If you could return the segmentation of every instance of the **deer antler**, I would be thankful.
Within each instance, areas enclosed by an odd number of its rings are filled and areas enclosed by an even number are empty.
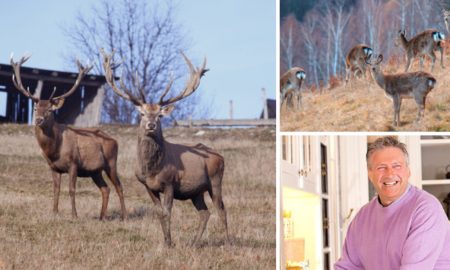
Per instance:
[[[78,87],[81,81],[84,77],[93,67],[93,65],[91,65],[85,68],[78,60],[76,62],[79,70],[77,78],[74,84],[71,89],[62,95],[61,96],[53,97],[54,94],[56,89],[53,92],[50,98],[50,100],[54,101],[68,97],[70,95],[75,92],[75,91]]]
[[[31,98],[34,102],[38,102],[39,98],[32,96],[29,90],[24,88],[21,78],[20,71],[21,65],[27,61],[32,55],[24,56],[18,62],[14,62],[13,55],[11,55],[10,62],[14,72],[13,73],[12,78],[14,86],[22,93],[29,98]],[[92,69],[92,65],[86,68],[82,66],[80,62],[77,59],[77,63],[79,70],[78,76],[73,87],[69,91],[62,95],[57,97],[52,97],[55,93],[56,89],[54,89],[49,99],[55,101],[59,99],[63,99],[72,94],[78,87],[81,81],[86,74]]]
[[[114,72],[112,71],[120,65],[113,63],[114,50],[109,56],[102,48],[100,51],[103,57],[103,65],[105,72],[105,77],[107,82],[111,87],[116,94],[125,99],[131,101],[134,105],[139,106],[143,105],[145,102],[145,100],[142,100],[134,96],[131,92],[125,85],[122,78],[120,80],[120,86],[123,90],[123,91],[119,89],[115,83]]]
[[[377,65],[381,63],[383,59],[383,55],[381,53],[378,57],[376,62],[374,63]]]
[[[21,65],[27,61],[31,56],[32,55],[24,56],[17,62],[14,62],[13,58],[13,54],[11,54],[10,61],[10,63],[13,68],[13,72],[12,79],[13,83],[17,90],[18,90],[27,97],[31,99],[35,102],[39,102],[39,98],[35,97],[30,93],[28,89],[25,89],[25,88],[22,83],[20,72]]]
[[[206,65],[206,59],[205,57],[202,67],[196,69],[192,64],[190,60],[182,53],[181,53],[185,61],[189,68],[190,72],[190,77],[185,86],[184,90],[176,97],[165,100],[164,99],[171,87],[173,82],[172,78],[161,96],[158,105],[165,106],[171,104],[180,100],[192,94],[199,86],[201,77],[209,70],[205,69]]]
[[[381,63],[383,59],[383,55],[381,54],[379,55],[378,56],[375,62],[372,62],[373,57],[371,57],[365,60],[366,64],[373,65],[377,65]],[[373,54],[372,56],[374,56]]]

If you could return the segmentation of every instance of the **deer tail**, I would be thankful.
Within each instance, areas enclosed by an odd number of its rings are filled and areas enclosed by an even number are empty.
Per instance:
[[[428,77],[427,79],[427,83],[429,87],[433,88],[434,87],[436,83],[436,79],[432,77]]]

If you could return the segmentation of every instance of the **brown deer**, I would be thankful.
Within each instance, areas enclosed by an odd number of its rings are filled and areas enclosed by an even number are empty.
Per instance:
[[[431,71],[433,71],[436,58],[434,51],[439,50],[441,55],[441,67],[444,68],[443,61],[443,48],[441,42],[445,38],[444,34],[434,29],[430,29],[422,32],[417,35],[410,40],[409,41],[406,39],[405,30],[400,30],[399,35],[395,42],[395,45],[401,45],[406,53],[407,59],[407,63],[405,69],[406,73],[409,69],[412,59],[419,57],[420,69],[422,71],[424,58],[427,54],[431,58],[432,62],[431,67]]]
[[[388,75],[383,73],[380,68],[380,64],[384,57],[380,54],[376,60],[369,59],[367,62],[371,67],[371,71],[377,84],[384,90],[386,95],[393,100],[394,112],[393,126],[399,126],[400,122],[400,110],[402,99],[411,98],[413,97],[418,107],[418,113],[416,121],[419,122],[423,117],[427,94],[433,89],[436,83],[436,79],[428,73],[422,71],[396,74],[390,74]]]
[[[346,77],[345,82],[348,83],[352,76],[356,76],[358,72],[366,78],[366,73],[367,67],[366,60],[370,58],[373,52],[373,51],[368,45],[362,44],[358,44],[352,48],[347,55],[345,63],[346,65]]]
[[[158,214],[162,228],[166,246],[172,246],[170,225],[171,221],[171,212],[174,199],[183,200],[191,200],[199,214],[199,224],[196,235],[192,242],[192,246],[198,244],[206,227],[210,214],[204,200],[204,193],[207,191],[212,199],[214,205],[217,209],[226,234],[226,243],[229,239],[227,225],[226,211],[222,198],[222,180],[224,172],[224,158],[213,150],[202,144],[188,145],[170,143],[164,139],[161,125],[160,117],[170,114],[174,107],[174,103],[191,95],[199,86],[201,77],[205,74],[206,59],[201,68],[195,68],[186,56],[182,54],[190,70],[190,78],[181,93],[176,97],[165,99],[171,87],[173,80],[168,84],[160,98],[158,103],[146,103],[143,89],[139,87],[140,96],[135,96],[125,85],[121,79],[119,88],[116,84],[113,71],[116,66],[113,62],[114,53],[108,55],[102,50],[106,80],[116,94],[123,98],[132,102],[140,113],[141,117],[138,133],[136,177],[145,187],[154,204],[158,207]],[[159,198],[161,193],[164,200]]]
[[[118,145],[117,141],[98,129],[79,129],[70,127],[57,123],[54,118],[54,112],[63,106],[65,98],[74,93],[83,78],[90,70],[92,66],[85,68],[77,61],[79,71],[77,79],[71,89],[64,94],[53,98],[56,88],[48,100],[43,100],[34,96],[23,86],[20,71],[21,65],[29,59],[29,56],[20,58],[19,62],[14,62],[12,55],[11,58],[11,65],[13,68],[13,82],[18,91],[32,100],[35,104],[34,108],[35,124],[35,135],[44,157],[46,159],[52,173],[54,193],[53,212],[58,214],[58,208],[61,179],[61,174],[65,173],[69,173],[69,194],[71,199],[72,211],[72,215],[75,219],[77,215],[75,203],[75,193],[77,176],[82,177],[91,177],[101,192],[102,196],[102,205],[100,215],[100,220],[104,219],[107,208],[109,197],[109,188],[102,176],[102,171],[105,171],[110,180],[114,185],[120,200],[122,214],[121,218],[126,219],[126,213],[122,187],[117,172],[117,164]]]
[[[298,67],[293,67],[286,72],[281,76],[280,83],[280,91],[281,107],[284,103],[286,99],[288,108],[294,108],[294,101],[296,98],[297,104],[297,111],[301,106],[301,87],[302,83],[306,77],[306,73],[302,68]]]

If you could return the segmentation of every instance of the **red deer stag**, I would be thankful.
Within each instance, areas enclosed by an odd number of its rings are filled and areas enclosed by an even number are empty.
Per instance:
[[[122,214],[121,218],[126,219],[126,211],[125,207],[122,187],[117,172],[117,164],[118,142],[101,131],[96,129],[78,129],[59,124],[55,121],[53,112],[61,108],[66,98],[75,92],[84,76],[89,72],[92,66],[85,68],[77,61],[79,72],[75,83],[69,91],[62,95],[54,98],[55,90],[48,100],[42,100],[34,96],[23,86],[20,71],[21,65],[29,59],[29,57],[22,57],[19,62],[14,62],[12,56],[10,61],[14,71],[12,79],[17,90],[32,100],[35,104],[34,110],[35,120],[35,135],[44,157],[47,161],[50,167],[53,179],[54,195],[53,212],[57,214],[59,199],[61,178],[61,174],[65,173],[69,173],[69,193],[71,198],[72,212],[72,216],[76,218],[77,214],[75,203],[75,193],[77,176],[82,177],[91,177],[101,192],[102,196],[102,205],[100,215],[100,220],[104,219],[107,208],[109,197],[109,188],[102,176],[102,171],[105,171],[110,180],[114,185],[120,200]]]
[[[405,68],[405,72],[408,71],[411,64],[412,59],[418,57],[420,65],[420,70],[424,69],[423,68],[423,61],[425,56],[427,55],[431,58],[432,62],[431,67],[431,71],[433,71],[436,58],[434,51],[439,49],[441,56],[441,67],[444,68],[443,61],[443,48],[441,42],[445,38],[444,34],[438,31],[433,29],[429,29],[420,33],[408,41],[405,34],[405,30],[399,31],[399,35],[395,43],[397,46],[400,44],[406,52],[407,59],[407,63]]]
[[[285,100],[287,100],[287,104],[288,108],[294,108],[294,98],[297,102],[297,109],[300,109],[301,105],[301,87],[302,83],[306,77],[306,73],[302,68],[298,67],[293,67],[286,72],[281,76],[280,83],[280,92],[281,106],[283,105]]]
[[[345,63],[346,65],[346,76],[345,83],[347,84],[349,80],[350,80],[352,76],[356,76],[358,72],[366,78],[366,73],[367,67],[366,60],[370,58],[373,52],[373,50],[368,46],[364,44],[358,44],[351,49],[347,55]]]
[[[402,99],[409,98],[414,98],[415,101],[418,107],[418,113],[416,121],[419,122],[423,118],[426,99],[427,94],[433,89],[436,83],[436,79],[428,73],[419,71],[420,72],[415,72],[395,74],[391,74],[387,75],[382,72],[379,65],[384,57],[380,54],[376,60],[369,59],[367,62],[371,67],[372,72],[376,82],[384,90],[386,95],[393,100],[394,110],[394,115],[393,126],[399,126],[400,122],[400,110]]]
[[[201,78],[208,69],[205,69],[206,59],[201,68],[196,69],[183,53],[183,57],[190,70],[190,78],[182,92],[176,97],[164,99],[171,87],[173,80],[168,84],[160,98],[158,103],[146,103],[143,89],[139,87],[140,96],[136,96],[127,88],[121,79],[119,88],[116,84],[113,69],[118,66],[113,63],[114,52],[110,56],[103,51],[101,51],[104,60],[103,65],[108,83],[116,94],[123,98],[132,102],[140,113],[141,117],[138,133],[136,177],[145,187],[154,204],[158,206],[158,214],[163,232],[166,246],[172,246],[171,233],[171,212],[174,199],[183,200],[190,199],[198,212],[199,216],[199,224],[196,235],[192,242],[192,246],[198,244],[206,227],[210,214],[204,200],[204,193],[207,191],[211,197],[214,205],[217,209],[226,234],[226,243],[229,241],[225,206],[222,199],[222,180],[224,172],[224,158],[213,150],[202,144],[188,145],[170,143],[164,139],[161,125],[160,117],[170,114],[174,107],[174,103],[191,95],[199,86]],[[161,192],[164,199],[159,198]]]

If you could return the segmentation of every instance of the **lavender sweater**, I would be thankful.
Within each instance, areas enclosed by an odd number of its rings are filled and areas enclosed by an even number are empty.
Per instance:
[[[346,269],[351,270],[361,269],[368,270],[450,270],[450,224],[439,201],[430,194],[411,185],[405,194],[389,206],[383,207],[376,197],[361,209],[349,226],[343,249],[342,256],[335,265],[336,270]]]

